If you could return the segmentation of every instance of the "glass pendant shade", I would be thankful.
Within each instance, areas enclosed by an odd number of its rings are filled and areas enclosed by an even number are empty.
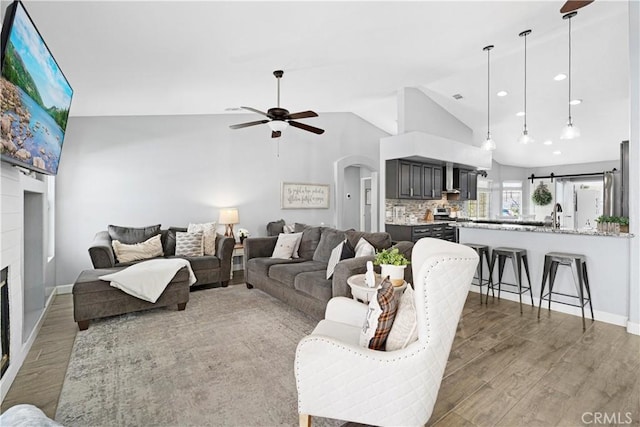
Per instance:
[[[524,130],[522,134],[518,139],[518,143],[525,145],[534,142],[534,139],[530,136],[529,135],[527,130]]]
[[[269,122],[268,121],[268,125],[272,131],[276,132],[279,131],[284,131],[289,125],[289,123],[283,120],[273,120]]]
[[[490,135],[489,135],[486,140],[482,143],[481,148],[484,150],[488,151],[492,151],[496,149],[496,145],[494,141],[491,139]]]
[[[570,122],[568,122],[566,126],[563,128],[562,133],[560,137],[560,139],[564,140],[568,140],[572,139],[577,138],[580,136],[580,132],[579,128],[575,126]]]

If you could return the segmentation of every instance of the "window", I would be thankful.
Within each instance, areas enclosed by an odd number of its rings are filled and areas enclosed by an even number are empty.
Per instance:
[[[522,181],[506,181],[502,183],[502,207],[501,216],[518,217],[522,215]]]
[[[475,219],[488,219],[490,216],[491,194],[491,181],[478,178],[477,200],[469,200],[467,206],[467,212],[469,217]]]

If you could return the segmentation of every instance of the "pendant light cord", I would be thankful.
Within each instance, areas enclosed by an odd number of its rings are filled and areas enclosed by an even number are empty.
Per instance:
[[[571,61],[572,53],[571,30],[571,17],[568,18],[569,24],[569,35],[568,40],[569,38],[568,54],[569,58],[568,65],[568,70],[569,76],[568,80],[569,88],[568,92],[569,96],[568,103],[568,108],[569,124],[572,125],[571,110],[571,74],[572,76],[571,69]]]
[[[525,44],[524,55],[525,55],[524,62],[524,130],[526,133],[527,129],[527,34],[525,34],[524,37]]]
[[[490,49],[487,49],[487,79],[488,81],[487,88],[487,139],[490,139]]]

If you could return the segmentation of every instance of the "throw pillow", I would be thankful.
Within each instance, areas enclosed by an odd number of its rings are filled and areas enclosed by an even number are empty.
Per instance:
[[[203,251],[205,255],[215,255],[216,247],[216,222],[209,222],[211,223],[193,224],[188,224],[187,232],[191,233],[193,232],[202,231],[203,235],[203,241],[204,249]]]
[[[299,241],[302,237],[302,233],[296,233],[290,234],[280,233],[277,240],[276,245],[272,254],[272,258],[291,259],[296,246],[300,244]]]
[[[296,223],[294,227],[295,232],[302,232],[302,239],[298,251],[299,257],[305,259],[310,260],[313,258],[314,254],[319,242],[321,234],[321,227],[315,227],[307,226],[303,224]]]
[[[129,244],[141,243],[156,235],[160,234],[160,224],[151,226],[138,228],[110,225],[108,227],[108,232],[112,240],[118,240],[120,243]]]
[[[386,341],[393,324],[396,315],[398,303],[393,286],[389,280],[385,279],[377,293],[376,297],[371,300],[363,328],[360,337],[360,345],[375,350],[384,350]]]
[[[355,247],[360,239],[363,238],[367,240],[377,250],[386,249],[392,246],[392,242],[390,234],[386,232],[366,232],[351,230],[347,230],[346,233],[348,239],[353,247]]]
[[[410,344],[418,339],[417,317],[414,296],[414,292],[411,285],[407,285],[406,289],[401,297],[395,319],[392,327],[386,342],[386,350],[391,351],[401,349],[406,347]]]
[[[163,252],[161,240],[161,236],[158,234],[143,242],[132,244],[125,244],[117,240],[112,240],[112,245],[117,261],[123,263],[147,259],[163,255]]]
[[[375,256],[375,247],[365,239],[361,237],[355,247],[355,257],[371,256]]]
[[[299,250],[302,239],[303,233],[301,232],[299,233],[286,233],[284,234],[294,235],[298,236],[294,250],[292,254],[292,258],[296,259],[299,258]]]
[[[286,233],[294,233],[295,231],[295,225],[293,224],[285,224],[283,228],[283,232]]]
[[[285,224],[285,222],[282,218],[281,220],[269,222],[266,227],[267,229],[267,235],[270,236],[277,236],[282,233],[283,233],[283,229]]]
[[[332,251],[328,262],[326,274],[326,279],[328,280],[332,278],[336,265],[342,260],[354,257],[355,253],[353,247],[352,249],[347,239],[336,246]]]
[[[175,254],[176,256],[195,257],[203,256],[203,234],[202,230],[197,232],[176,232],[176,243]]]
[[[345,240],[345,232],[331,228],[323,228],[321,233],[320,240],[314,253],[312,259],[315,261],[328,262],[332,251],[339,243]]]

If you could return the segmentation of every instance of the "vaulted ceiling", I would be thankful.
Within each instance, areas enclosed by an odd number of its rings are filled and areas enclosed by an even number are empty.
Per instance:
[[[71,116],[223,114],[245,104],[263,110],[276,105],[276,83],[272,70],[284,69],[281,104],[292,112],[309,109],[319,112],[351,111],[392,134],[397,132],[397,90],[402,87],[418,87],[474,130],[476,146],[486,136],[487,108],[486,54],[482,49],[487,43],[496,45],[492,53],[491,130],[498,147],[493,157],[501,163],[522,166],[541,166],[617,159],[619,142],[629,136],[629,95],[628,2],[599,0],[580,10],[573,22],[573,97],[584,101],[573,109],[574,122],[582,129],[582,137],[573,141],[559,141],[560,131],[567,119],[568,81],[553,81],[555,74],[567,72],[568,27],[559,10],[564,1],[457,1],[369,2],[121,1],[24,1],[27,8],[75,91]],[[516,142],[522,128],[522,118],[515,115],[523,109],[524,44],[518,33],[529,28],[534,31],[528,38],[528,126],[537,143],[523,147]],[[507,90],[507,97],[495,97],[497,90]],[[247,121],[259,116],[247,112]],[[455,101],[453,94],[461,94],[464,98]]]

